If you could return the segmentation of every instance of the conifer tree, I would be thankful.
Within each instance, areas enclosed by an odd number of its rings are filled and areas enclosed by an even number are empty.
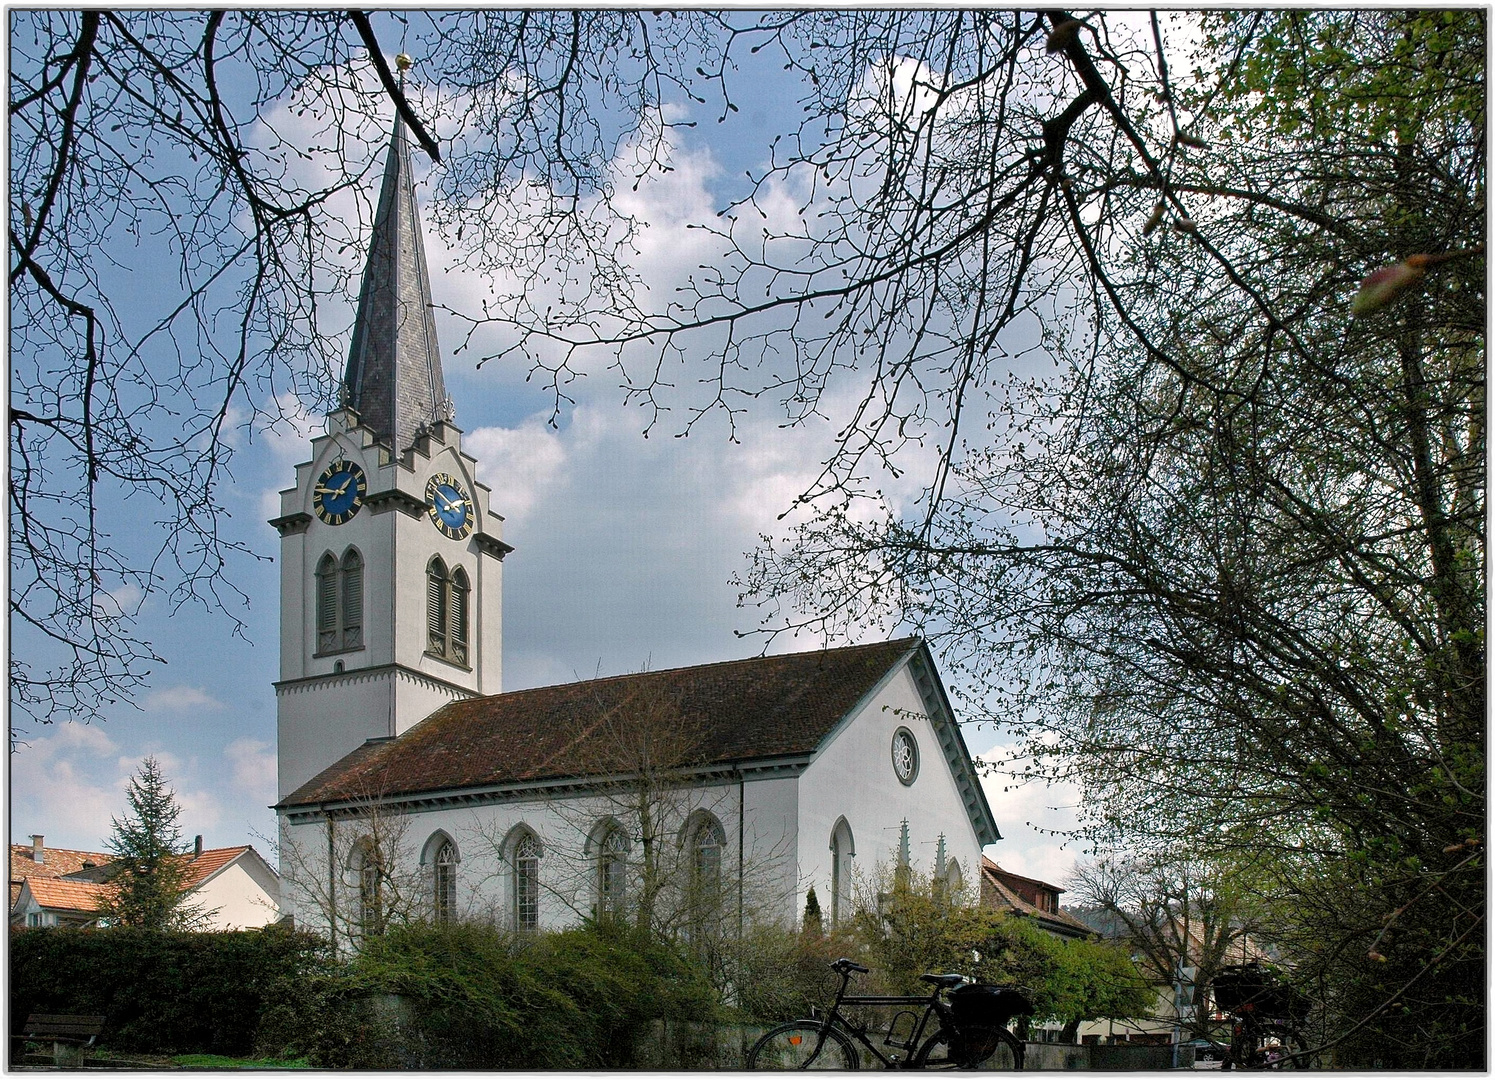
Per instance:
[[[178,823],[181,809],[154,756],[146,758],[126,791],[130,812],[123,820],[112,818],[113,833],[106,847],[115,857],[111,882],[118,888],[100,903],[100,916],[111,925],[159,929],[187,929],[202,921],[206,914],[199,907],[186,903],[189,869]]]
[[[811,885],[807,892],[802,926],[805,933],[817,936],[823,934],[823,920],[821,908],[813,885]]]

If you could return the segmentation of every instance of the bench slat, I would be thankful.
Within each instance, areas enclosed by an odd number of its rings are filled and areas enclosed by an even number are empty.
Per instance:
[[[102,1033],[106,1019],[105,1016],[61,1014],[31,1014],[26,1021],[23,1033],[26,1037],[37,1036],[42,1037],[55,1035],[96,1036]]]

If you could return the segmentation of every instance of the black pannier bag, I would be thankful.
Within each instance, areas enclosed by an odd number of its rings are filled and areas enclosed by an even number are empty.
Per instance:
[[[1033,1014],[1032,1001],[1018,988],[984,984],[974,984],[958,988],[950,994],[950,1005],[956,1030],[952,1056],[968,1066],[975,1066],[990,1057],[997,1048],[1000,1036],[996,1033],[1005,1029],[1011,1018]]]
[[[1311,1011],[1311,1001],[1295,989],[1283,983],[1273,971],[1257,962],[1225,966],[1215,977],[1212,986],[1216,1009],[1236,1015],[1250,1012],[1262,1017],[1301,1020]]]

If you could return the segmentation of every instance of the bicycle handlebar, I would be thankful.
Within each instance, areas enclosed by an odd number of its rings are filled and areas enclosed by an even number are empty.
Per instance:
[[[868,973],[870,969],[856,963],[848,958],[840,958],[830,964],[829,968],[840,974],[845,975],[851,972],[862,973]]]

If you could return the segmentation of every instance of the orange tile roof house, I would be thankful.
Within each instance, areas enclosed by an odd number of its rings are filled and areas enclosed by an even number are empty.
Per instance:
[[[112,856],[104,853],[45,847],[43,834],[32,835],[30,845],[12,844],[9,852],[10,882],[9,904],[13,910],[19,897],[22,883],[30,878],[57,878],[103,865],[111,861]]]
[[[42,836],[36,835],[31,846],[11,845],[11,924],[38,927],[66,925],[95,925],[99,901],[116,889],[109,881],[116,871],[108,854],[44,848]],[[182,856],[188,865],[187,887],[190,891],[190,902],[208,914],[203,930],[248,929],[279,921],[279,877],[252,846],[244,845],[219,849],[204,849],[199,835],[192,852]]]

